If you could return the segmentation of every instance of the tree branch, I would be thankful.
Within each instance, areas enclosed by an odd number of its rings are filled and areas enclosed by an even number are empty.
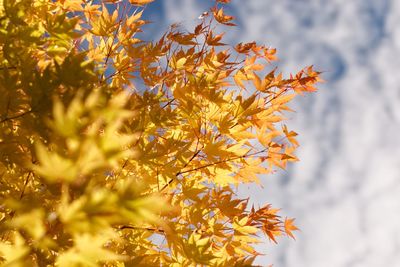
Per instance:
[[[196,145],[195,152],[190,159],[186,162],[182,168],[183,169],[187,167],[190,163],[190,162],[194,160],[194,159],[201,151],[203,147],[200,149],[198,149],[198,147],[200,139],[198,137]],[[168,183],[163,186],[159,192],[163,191],[166,188],[175,180],[173,179],[171,179]],[[182,171],[180,171],[174,175],[177,177],[181,172]]]
[[[183,171],[182,170],[176,173],[175,176],[178,177],[179,175],[195,171],[206,168],[212,166],[228,162],[238,159],[244,158],[256,155],[262,153],[266,152],[269,149],[262,149],[264,150],[257,151],[252,153],[227,159],[203,165],[198,167]],[[168,183],[161,188],[160,192],[162,191],[170,185],[175,179],[171,179]],[[198,152],[199,154],[201,150],[200,150],[193,156],[197,156]],[[192,161],[193,159],[195,157],[192,157]],[[185,168],[184,166],[183,169]]]
[[[32,171],[29,171],[25,179],[25,180],[20,196],[20,200],[22,199],[25,193],[25,190],[30,178],[33,173]]]
[[[0,124],[1,123],[15,119],[19,118],[28,114],[34,111],[31,109],[29,110],[16,115],[8,117],[5,118],[0,120]]]
[[[164,233],[166,232],[162,229],[157,228],[153,227],[139,227],[128,225],[124,225],[119,227],[119,230],[127,229],[138,230],[142,230],[154,232]]]

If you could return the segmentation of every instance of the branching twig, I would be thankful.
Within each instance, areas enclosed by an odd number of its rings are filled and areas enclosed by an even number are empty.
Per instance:
[[[198,149],[199,144],[200,140],[198,137],[196,145],[195,152],[190,159],[186,162],[182,168],[183,169],[187,167],[196,157],[202,150],[203,146],[201,149]],[[170,185],[174,180],[175,179],[171,179],[168,183],[163,186],[159,191],[160,192],[162,191]],[[181,172],[182,171],[180,171],[174,175],[177,177]]]
[[[262,149],[264,150],[257,151],[252,153],[230,158],[224,160],[216,161],[218,162],[213,162],[194,168],[187,170],[182,170],[176,173],[175,176],[176,177],[183,174],[188,173],[195,171],[197,171],[208,167],[213,166],[224,163],[229,162],[235,160],[244,158],[257,155],[258,154],[266,152],[269,149]],[[171,179],[167,184],[163,186],[163,188],[159,191],[162,191],[170,185],[175,179]],[[197,155],[201,150],[197,151],[199,152],[194,156],[198,156]],[[183,169],[185,168],[184,166]]]

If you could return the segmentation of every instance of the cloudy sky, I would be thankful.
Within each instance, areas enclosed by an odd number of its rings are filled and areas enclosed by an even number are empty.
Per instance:
[[[297,154],[301,161],[291,165],[287,171],[265,178],[265,189],[242,188],[243,195],[251,194],[256,203],[267,202],[282,208],[285,215],[296,217],[297,224],[301,228],[296,241],[282,239],[278,246],[269,242],[261,248],[267,255],[259,259],[258,263],[265,266],[273,262],[275,267],[353,267],[400,266],[400,56],[400,1],[389,0],[233,0],[228,11],[237,18],[238,27],[229,37],[232,42],[243,42],[255,40],[278,49],[279,67],[284,73],[295,72],[308,65],[314,64],[317,69],[323,71],[326,83],[322,84],[318,93],[298,98],[292,107],[298,112],[289,115],[288,126],[299,133],[300,147]],[[155,35],[159,29],[165,30],[168,24],[179,22],[190,27],[211,2],[207,0],[159,0],[147,7],[147,16],[156,23],[150,26]]]

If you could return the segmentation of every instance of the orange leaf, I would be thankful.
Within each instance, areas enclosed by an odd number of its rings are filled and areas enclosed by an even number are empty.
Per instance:
[[[223,34],[219,34],[215,36],[213,36],[212,32],[210,32],[207,37],[206,42],[208,45],[213,46],[220,46],[225,45],[224,43],[220,43],[221,40],[223,36]]]
[[[142,6],[150,3],[154,1],[155,0],[129,0],[130,3],[134,5]]]
[[[231,22],[229,22],[235,18],[233,16],[229,16],[224,14],[223,8],[218,9],[214,8],[213,10],[213,14],[215,18],[219,23],[229,26],[235,26],[237,25]]]
[[[298,230],[300,229],[296,227],[293,223],[295,219],[291,218],[286,218],[284,222],[284,228],[287,235],[294,239],[295,239],[294,235],[293,235],[292,231]]]
[[[237,52],[239,53],[248,54],[252,48],[254,48],[256,46],[256,42],[251,42],[249,43],[240,43],[238,44],[234,47]]]

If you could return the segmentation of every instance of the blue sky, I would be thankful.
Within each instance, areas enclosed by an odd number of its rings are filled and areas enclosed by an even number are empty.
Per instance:
[[[283,240],[278,246],[268,242],[262,248],[267,255],[257,262],[262,265],[306,267],[351,267],[400,266],[400,139],[398,135],[400,128],[400,1],[390,0],[233,0],[228,9],[231,14],[237,16],[238,27],[228,35],[229,41],[233,43],[255,40],[278,49],[279,67],[284,73],[295,72],[308,65],[314,64],[316,69],[324,71],[325,83],[321,85],[318,93],[298,98],[292,106],[297,112],[289,115],[288,126],[299,133],[300,147],[297,154],[301,161],[291,165],[288,171],[264,178],[265,188],[241,188],[242,195],[251,194],[255,203],[268,202],[283,209],[285,214],[296,217],[302,231],[297,236],[297,241]],[[190,29],[197,21],[197,17],[213,3],[207,0],[159,0],[147,7],[144,15],[153,22],[147,39],[154,39],[172,23],[180,22]]]

